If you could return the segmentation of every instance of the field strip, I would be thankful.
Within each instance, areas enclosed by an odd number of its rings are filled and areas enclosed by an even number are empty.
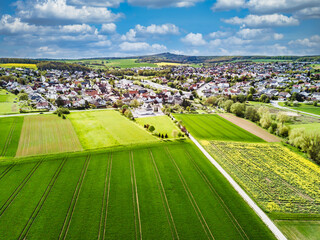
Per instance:
[[[150,158],[153,164],[153,169],[154,169],[158,184],[159,190],[160,192],[163,205],[164,208],[166,213],[167,218],[170,228],[172,234],[172,238],[175,239],[175,236],[178,240],[179,238],[179,236],[176,227],[171,211],[168,201],[165,191],[162,181],[161,176],[159,172],[158,168],[156,164],[151,150],[149,150],[149,151],[151,158]],[[170,219],[169,219],[168,212],[170,216]],[[172,225],[174,229],[174,233],[172,227]],[[165,204],[164,202],[165,199]],[[171,222],[170,220],[171,219]]]
[[[35,165],[15,190],[6,201],[0,209],[0,218],[6,210],[11,204],[20,192],[22,189],[27,183],[34,173],[38,168],[42,162],[43,160],[39,161],[35,164]]]
[[[11,126],[9,134],[7,137],[4,147],[1,153],[0,157],[2,156],[6,156],[5,155],[9,146],[11,142],[13,133],[15,128],[16,123],[16,119],[15,118]]]
[[[135,194],[137,210],[138,220],[139,225],[140,239],[142,239],[142,231],[141,222],[140,211],[139,202],[137,186],[135,171],[134,162],[133,153],[131,150],[131,155],[132,167],[133,177],[135,189]]]
[[[230,219],[233,224],[236,228],[243,239],[249,239],[249,238],[237,220],[233,215],[232,213],[221,197],[217,192],[208,179],[205,174],[200,168],[198,165],[190,155],[188,151],[185,148],[185,152],[188,157],[191,161],[195,167],[197,171],[204,181],[208,186],[213,195],[217,197],[219,200],[219,202],[222,207]]]
[[[208,159],[220,172],[229,182],[233,187],[248,204],[256,213],[260,218],[268,227],[276,237],[277,239],[282,240],[287,240],[287,239],[284,235],[277,227],[272,221],[261,209],[248,195],[233,179],[220,165],[217,161],[214,160],[211,156],[201,145],[190,133],[189,136],[190,138],[202,152]]]
[[[180,169],[173,158],[168,148],[166,147],[165,149],[167,154],[169,157],[169,158],[175,167],[181,182],[188,197],[194,209],[203,228],[208,238],[209,239],[210,239],[210,235],[212,239],[215,239],[204,217],[196,201],[183,176]],[[209,232],[209,236],[208,234]]]
[[[92,157],[88,155],[84,164],[76,187],[70,204],[68,210],[64,223],[59,236],[59,239],[66,239],[67,235],[71,222],[72,217],[75,209],[82,186],[91,158]]]
[[[112,164],[112,153],[110,153],[110,155],[107,167],[105,182],[103,198],[102,205],[100,221],[99,228],[98,240],[99,240],[101,235],[101,230],[103,224],[103,234],[102,239],[104,240],[105,238],[106,229],[108,210],[109,199],[110,187],[111,178]],[[104,215],[104,220],[103,218]],[[104,213],[105,211],[105,215]]]
[[[38,215],[47,198],[51,191],[58,178],[58,177],[66,162],[67,158],[64,158],[61,162],[51,179],[41,198],[36,207],[33,211],[27,223],[21,233],[18,239],[26,239],[32,225],[34,221]]]
[[[0,175],[0,180],[15,166],[15,164],[12,164],[4,170]]]

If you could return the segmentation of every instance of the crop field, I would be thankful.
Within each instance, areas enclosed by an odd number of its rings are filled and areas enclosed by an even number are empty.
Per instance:
[[[143,63],[136,62],[137,59],[86,59],[82,60],[69,60],[65,62],[78,63],[83,63],[93,68],[102,68],[113,67],[126,68],[145,67],[157,67],[157,65],[152,63],[147,63],[141,62]]]
[[[174,129],[175,130],[178,132],[182,132],[179,129],[168,116],[164,115],[166,116],[145,117],[141,118],[137,118],[136,121],[138,123],[142,126],[143,126],[146,124],[148,124],[155,127],[155,132],[162,134],[168,134],[169,139],[170,138],[174,138],[173,137],[172,133]]]
[[[177,120],[181,120],[183,125],[185,125],[188,131],[195,137],[199,139],[212,140],[222,140],[235,141],[258,142],[264,142],[264,140],[241,128],[219,116],[215,114],[174,114],[174,116]]]
[[[3,64],[0,64],[0,67],[7,68],[11,68],[15,67],[16,68],[26,68],[35,69],[36,71],[37,67],[36,64],[32,64],[16,63],[7,63]]]
[[[18,101],[17,96],[11,93],[6,91],[7,90],[0,89],[0,114],[13,113],[15,113],[19,112],[18,105],[16,102]]]
[[[316,214],[320,214],[320,167],[310,161],[282,146],[278,144],[252,143],[221,142],[215,141],[209,142],[203,140],[202,143],[215,159],[221,164],[224,169],[230,173],[233,177],[258,203],[266,212],[301,213]]]
[[[16,153],[19,142],[20,135],[23,122],[23,117],[11,117],[9,118],[0,118],[0,131],[1,135],[0,140],[0,158],[3,157],[14,157]]]
[[[78,138],[71,123],[69,119],[62,119],[55,115],[45,115],[39,116],[35,115],[33,116],[25,116],[22,128],[21,133],[20,139],[16,156],[20,157],[24,156],[42,154],[48,154],[62,152],[69,152],[82,150],[82,148]]]
[[[320,227],[320,221],[314,221],[310,220],[310,221],[289,220],[277,220],[276,223],[283,233],[291,240],[317,240],[319,239]]]
[[[320,115],[320,106],[315,106],[302,103],[297,107],[285,106],[284,103],[280,102],[279,104],[280,106],[284,106],[292,109],[301,111],[314,114]]]
[[[233,189],[224,178],[201,153],[192,143],[181,143],[177,144],[156,144],[147,148],[132,148],[124,150],[95,153],[71,154],[66,154],[59,157],[43,159],[39,158],[12,165],[0,165],[0,172],[7,171],[0,179],[0,239],[79,239],[79,235],[83,239],[221,239],[275,239],[273,235],[252,210]]]
[[[153,142],[159,141],[157,137],[153,136],[143,128],[143,127],[121,115],[119,112],[111,110],[104,111],[84,112],[71,113],[69,117],[79,137],[81,143],[84,149],[88,149],[108,147],[112,146],[132,144],[142,143]]]

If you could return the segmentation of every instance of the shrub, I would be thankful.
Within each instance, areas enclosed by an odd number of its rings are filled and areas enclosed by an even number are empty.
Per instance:
[[[155,127],[151,125],[151,126],[147,129],[151,132],[155,131]]]
[[[272,122],[272,119],[270,114],[268,110],[267,112],[265,112],[262,116],[260,120],[260,123],[263,128],[267,129],[271,126]]]
[[[236,114],[236,116],[240,117],[244,117],[245,109],[245,104],[237,102],[237,103],[232,104],[231,108],[231,112],[235,114]]]
[[[62,115],[62,119],[66,119],[66,116],[64,115]]]

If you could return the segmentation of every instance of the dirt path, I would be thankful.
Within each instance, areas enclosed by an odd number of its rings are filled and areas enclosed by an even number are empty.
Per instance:
[[[231,114],[220,114],[218,115],[233,123],[238,126],[255,135],[268,142],[279,142],[282,140],[281,139],[269,133],[269,132],[253,123],[245,119],[237,117]]]

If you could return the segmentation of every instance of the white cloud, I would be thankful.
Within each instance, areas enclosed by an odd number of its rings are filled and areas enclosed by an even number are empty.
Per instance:
[[[181,39],[184,43],[195,46],[199,46],[207,44],[206,43],[206,42],[203,38],[202,34],[200,33],[189,33],[189,34],[185,36],[185,37]]]
[[[294,13],[294,16],[298,18],[302,18],[305,19],[309,18],[311,19],[320,18],[320,7],[312,7],[310,8],[306,8],[298,11]]]
[[[254,29],[244,28],[240,30],[237,33],[237,35],[244,39],[253,39],[258,37],[262,37],[260,36],[266,33],[265,29]]]
[[[278,14],[271,14],[269,15],[260,15],[262,16],[256,15],[248,15],[244,18],[235,17],[228,19],[224,19],[223,21],[230,24],[237,25],[242,25],[246,27],[275,27],[294,26],[299,25],[299,20],[298,20],[293,17],[288,17],[284,15]]]
[[[246,3],[245,0],[231,0],[233,1],[227,0],[217,0],[217,2],[212,6],[212,10],[215,11],[222,11],[229,10],[233,9],[242,8],[244,7]]]
[[[153,44],[151,45],[145,42],[133,42],[135,43],[129,42],[124,42],[119,45],[119,46],[122,51],[129,52],[142,52],[146,51],[150,52],[161,51],[165,51],[167,48],[163,45],[157,44]]]
[[[17,6],[18,8],[17,14],[20,17],[31,22],[38,22],[44,24],[52,24],[56,21],[67,21],[74,22],[87,23],[91,22],[98,23],[112,22],[121,17],[121,14],[115,14],[106,8],[102,7],[98,7],[84,6],[78,7],[70,5],[67,5],[66,0],[39,0],[32,4],[32,2],[27,2],[26,4],[23,2],[18,2]]]
[[[68,25],[60,26],[60,28],[61,32],[66,33],[91,33],[95,32],[96,29],[95,28],[90,26],[86,24],[81,24],[83,25],[77,24],[73,25]]]
[[[212,38],[222,38],[230,36],[230,35],[233,33],[229,32],[215,31],[217,32],[213,32],[209,34],[209,37]]]
[[[203,2],[205,0],[128,0],[128,3],[135,6],[141,6],[153,8],[172,7],[189,7],[193,6],[197,3],[199,2]]]
[[[88,6],[103,7],[118,7],[120,3],[125,2],[122,0],[92,0],[88,1],[84,0],[67,0],[67,4],[74,5],[84,5]]]
[[[19,18],[15,18],[9,15],[3,15],[0,21],[0,33],[3,34],[12,34],[31,33],[37,31],[38,28],[34,25],[30,25],[27,23],[21,22],[21,19]]]
[[[179,29],[176,25],[167,23],[167,24],[158,25],[152,24],[151,25],[146,27],[138,24],[138,25],[135,26],[135,29],[137,33],[146,34],[150,34],[154,35],[158,34],[160,35],[175,34],[179,34]]]
[[[124,41],[134,41],[138,40],[136,38],[136,31],[134,29],[130,29],[126,34],[121,36],[121,40]]]
[[[102,47],[111,46],[112,44],[113,43],[109,40],[101,40],[103,41],[99,41],[92,44],[93,46]]]
[[[102,24],[102,26],[100,32],[103,33],[114,33],[116,30],[116,25],[113,23],[108,23],[106,24]]]
[[[289,42],[289,45],[298,45],[308,47],[316,47],[320,48],[320,36],[318,35],[313,35],[312,37],[308,38],[293,40]]]
[[[283,39],[284,35],[283,34],[275,33],[274,32],[273,37],[275,40],[279,40]]]

